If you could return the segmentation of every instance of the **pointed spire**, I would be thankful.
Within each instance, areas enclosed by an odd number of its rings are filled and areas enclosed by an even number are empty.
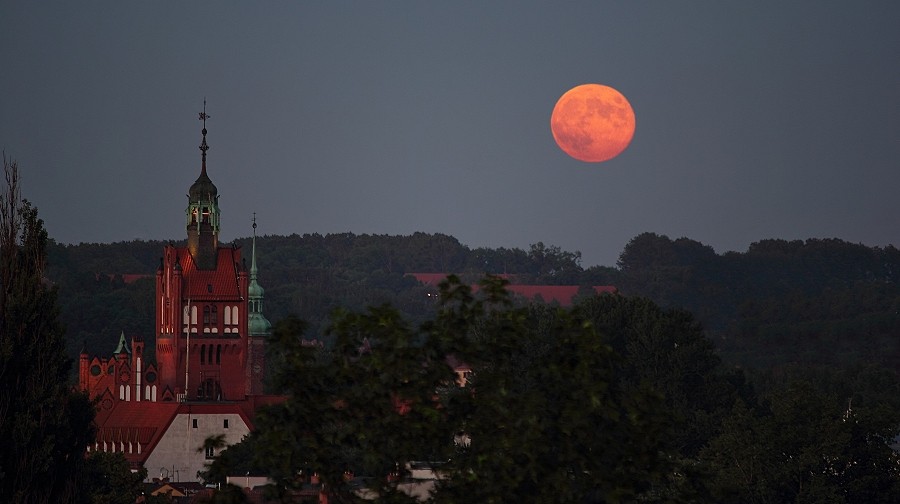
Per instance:
[[[209,149],[206,139],[207,130],[205,125],[206,119],[211,118],[206,112],[206,100],[204,97],[204,102],[203,111],[199,115],[199,120],[203,121],[202,136],[202,141],[199,147],[202,153],[202,163],[201,174],[206,174],[206,153]]]
[[[211,117],[206,112],[206,100],[204,100],[203,112],[199,113],[199,118],[203,123],[203,138],[200,148],[202,155],[202,166],[200,175],[190,188],[188,194],[188,207],[186,211],[186,229],[188,236],[188,248],[199,269],[208,270],[215,269],[216,253],[218,245],[218,236],[220,228],[220,214],[218,206],[218,190],[207,174],[206,161],[206,153],[209,148],[206,142],[207,130],[204,123]]]
[[[132,352],[128,346],[125,336],[124,331],[122,331],[120,337],[118,345],[115,351],[114,350],[114,355],[125,353],[129,354]]]
[[[252,282],[255,282],[257,277],[256,249],[256,230],[257,226],[256,219],[256,214],[254,211],[252,221],[253,236],[252,241],[252,248],[250,276]]]
[[[271,324],[265,317],[262,312],[264,295],[264,289],[258,284],[257,277],[258,273],[256,257],[256,231],[257,225],[255,211],[252,220],[253,233],[250,278],[250,284],[248,288],[249,300],[249,331],[251,336],[260,336],[268,334],[271,329]]]

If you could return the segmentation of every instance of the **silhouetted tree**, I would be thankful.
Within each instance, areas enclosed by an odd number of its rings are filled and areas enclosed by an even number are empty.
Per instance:
[[[93,452],[86,459],[84,476],[85,484],[76,497],[76,503],[81,504],[121,504],[134,503],[143,491],[143,481],[147,475],[146,468],[141,468],[135,472],[131,471],[130,465],[122,453]]]
[[[84,462],[84,449],[93,439],[93,409],[85,395],[72,392],[69,380],[70,363],[65,354],[62,325],[59,320],[55,289],[47,285],[44,276],[47,236],[36,210],[20,194],[17,163],[6,159],[4,154],[5,189],[0,195],[0,495],[10,503],[71,502],[77,491]]]

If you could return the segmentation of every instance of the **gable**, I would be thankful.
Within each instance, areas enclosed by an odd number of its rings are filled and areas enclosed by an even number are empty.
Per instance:
[[[193,258],[186,247],[179,247],[176,251],[182,270],[182,296],[185,298],[201,300],[241,300],[241,294],[239,284],[239,276],[243,269],[241,258],[240,248],[221,247],[217,249],[216,268],[211,270],[202,270],[198,268]]]

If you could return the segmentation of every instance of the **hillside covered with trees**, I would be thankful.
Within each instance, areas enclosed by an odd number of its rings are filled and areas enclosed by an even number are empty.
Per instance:
[[[448,235],[416,233],[410,236],[359,235],[347,233],[258,237],[257,242],[260,282],[266,290],[266,316],[275,323],[293,313],[308,323],[308,337],[324,337],[329,315],[337,307],[354,311],[388,302],[413,323],[423,321],[435,311],[435,291],[405,274],[416,272],[455,272],[465,282],[474,283],[485,274],[511,274],[517,283],[556,285],[614,285],[623,295],[645,297],[662,307],[687,309],[695,316],[726,362],[752,368],[769,368],[793,364],[845,366],[860,362],[900,366],[900,253],[895,247],[869,247],[834,239],[798,241],[766,240],[752,244],[746,252],[718,254],[710,247],[686,238],[673,239],[651,233],[640,234],[625,245],[617,267],[581,267],[579,254],[539,243],[526,250],[469,248]],[[59,286],[62,320],[68,328],[68,351],[73,357],[85,344],[93,353],[111,350],[121,332],[152,337],[154,276],[164,242],[136,241],[111,244],[50,245],[47,277]],[[233,242],[249,254],[249,238]]]
[[[664,310],[645,298],[606,294],[582,298],[569,308],[514,303],[499,277],[485,277],[477,294],[452,278],[441,285],[435,316],[416,326],[389,306],[333,313],[328,331],[333,344],[327,347],[303,345],[304,323],[292,317],[277,323],[271,343],[277,357],[272,385],[287,401],[262,410],[254,433],[221,454],[202,477],[209,483],[224,484],[226,475],[260,474],[274,479],[268,495],[283,503],[309,488],[324,488],[330,502],[361,502],[359,490],[381,502],[414,503],[405,491],[413,484],[405,462],[418,461],[443,475],[433,486],[429,502],[611,503],[616,502],[896,502],[900,497],[900,458],[890,445],[900,429],[900,382],[895,372],[874,366],[853,366],[845,370],[793,367],[782,372],[756,375],[756,388],[743,371],[723,363],[693,316],[685,310]],[[456,378],[444,358],[452,354],[471,368],[464,387],[452,386]],[[237,486],[221,495],[238,495]]]
[[[358,478],[386,502],[412,502],[400,489],[406,460],[431,460],[446,477],[435,485],[435,503],[471,498],[486,502],[894,502],[900,498],[900,458],[892,445],[900,430],[900,382],[897,372],[900,255],[894,247],[876,248],[835,240],[761,241],[742,253],[718,254],[699,242],[644,233],[625,245],[617,267],[581,268],[580,255],[539,243],[527,249],[470,249],[447,235],[376,236],[337,234],[258,238],[260,281],[266,288],[266,315],[276,323],[271,345],[271,391],[286,396],[286,402],[261,411],[256,431],[241,443],[222,452],[202,478],[219,484],[227,474],[264,474],[274,478],[273,495],[287,499],[317,476],[335,502],[357,502]],[[71,355],[83,346],[102,353],[121,331],[152,338],[154,275],[162,242],[50,245],[45,278],[55,285]],[[506,291],[500,278],[498,274],[524,284],[616,285],[619,294],[580,295],[571,308],[525,302]],[[454,378],[443,360],[450,354],[472,366],[469,388],[448,387]],[[417,283],[407,272],[453,272],[459,274],[437,288]],[[325,339],[325,347],[303,345],[302,338]],[[241,493],[229,486],[221,498]],[[249,251],[248,239],[235,243]],[[477,294],[468,286],[481,283]]]

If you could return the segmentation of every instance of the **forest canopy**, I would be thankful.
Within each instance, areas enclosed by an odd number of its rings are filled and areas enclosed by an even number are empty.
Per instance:
[[[764,240],[752,244],[746,252],[718,254],[710,247],[688,238],[673,239],[653,233],[640,234],[626,244],[616,267],[581,267],[580,254],[537,242],[528,249],[469,248],[448,235],[417,233],[405,237],[345,233],[257,237],[259,280],[266,290],[266,316],[275,323],[293,313],[307,321],[309,337],[324,337],[330,312],[338,307],[355,311],[388,302],[412,322],[421,322],[434,313],[435,287],[421,284],[406,273],[435,272],[456,274],[466,283],[475,284],[484,274],[507,275],[516,283],[554,285],[614,285],[622,295],[646,297],[664,308],[681,308],[692,312],[725,361],[749,368],[765,368],[800,363],[844,366],[865,361],[900,367],[900,251],[893,247],[870,247],[836,239]],[[73,356],[85,346],[93,352],[111,351],[120,333],[152,336],[154,276],[164,241],[135,241],[110,244],[50,245],[47,277],[59,286],[62,319],[67,326],[68,351]],[[246,237],[233,242],[248,254],[250,242]]]

